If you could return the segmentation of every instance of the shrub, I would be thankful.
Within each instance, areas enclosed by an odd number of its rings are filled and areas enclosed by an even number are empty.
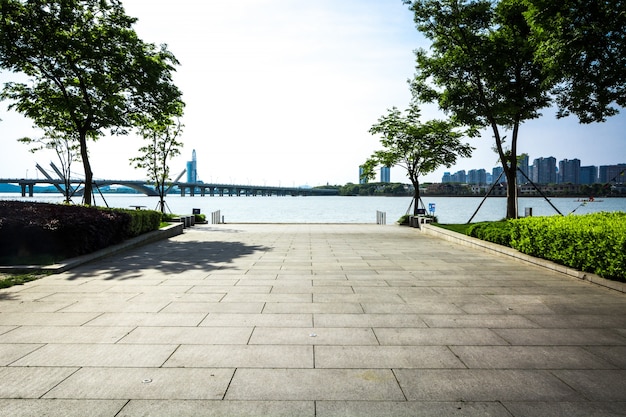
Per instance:
[[[572,216],[532,217],[512,221],[512,231],[511,246],[521,252],[553,261],[582,271],[594,273],[607,278],[623,280],[626,276],[626,213],[620,212],[603,212],[581,216]]]
[[[483,240],[506,246],[510,246],[512,228],[509,221],[499,221],[497,222],[483,222],[470,225],[467,229],[466,233],[470,236]]]
[[[50,263],[58,260],[90,253],[144,232],[159,229],[160,213],[148,211],[137,211],[114,209],[100,209],[91,207],[62,205],[43,203],[29,203],[13,201],[0,201],[0,264],[37,263]]]

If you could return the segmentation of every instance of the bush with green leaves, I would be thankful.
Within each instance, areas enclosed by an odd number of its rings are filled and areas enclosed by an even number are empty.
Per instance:
[[[470,236],[483,240],[506,246],[510,246],[511,234],[511,224],[507,221],[501,221],[497,222],[482,222],[473,224],[468,227],[466,233]]]
[[[105,209],[91,207],[16,201],[0,201],[0,264],[10,265],[21,264],[48,264],[59,260],[90,253],[146,232],[159,229],[161,212],[141,210]]]
[[[605,278],[622,281],[626,280],[626,212],[601,212],[596,214],[540,217],[529,217],[518,219],[493,222],[483,222],[457,228],[457,231],[479,239],[510,247],[528,255],[549,260],[579,270],[596,274]],[[448,224],[445,228],[456,230]]]
[[[626,212],[602,212],[581,216],[530,217],[511,221],[511,246],[521,252],[553,261],[582,271],[594,273],[606,278],[621,280],[626,280]]]

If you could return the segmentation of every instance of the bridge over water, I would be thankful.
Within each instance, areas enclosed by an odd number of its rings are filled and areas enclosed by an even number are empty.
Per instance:
[[[220,196],[323,196],[338,195],[337,189],[322,189],[316,188],[246,185],[211,183],[191,183],[176,181],[168,185],[168,192],[173,191],[174,187],[177,187],[181,195]],[[35,185],[53,185],[60,193],[64,192],[65,181],[61,179],[27,179],[7,178],[0,179],[0,183],[15,184],[21,187],[21,196],[33,196]],[[138,180],[97,180],[93,182],[93,188],[117,185],[127,187],[149,196],[159,196],[154,187],[146,181]],[[75,195],[81,195],[84,182],[79,180],[71,180],[70,185],[76,189]]]

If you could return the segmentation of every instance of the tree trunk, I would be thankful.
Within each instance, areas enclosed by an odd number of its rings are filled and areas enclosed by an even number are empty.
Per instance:
[[[416,216],[418,215],[418,206],[420,201],[420,197],[419,182],[417,179],[411,179],[412,184],[414,187],[414,202],[413,215]]]
[[[512,219],[517,218],[517,198],[516,173],[517,167],[516,162],[509,161],[505,164],[509,166],[505,170],[505,175],[507,179],[507,200],[506,219]],[[514,156],[513,159],[517,159]]]
[[[88,156],[86,138],[86,132],[80,132],[79,136],[80,150],[84,171],[85,180],[84,189],[84,193],[83,197],[85,205],[90,206],[92,205],[92,197],[93,189],[92,185],[93,179],[93,173],[92,173]]]

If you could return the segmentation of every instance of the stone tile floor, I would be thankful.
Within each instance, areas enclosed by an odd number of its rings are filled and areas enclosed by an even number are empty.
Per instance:
[[[196,226],[181,235],[0,292],[0,414],[10,416],[450,416],[618,416],[626,410],[626,295],[534,266],[426,236],[414,229],[372,225],[277,225],[237,224]]]

